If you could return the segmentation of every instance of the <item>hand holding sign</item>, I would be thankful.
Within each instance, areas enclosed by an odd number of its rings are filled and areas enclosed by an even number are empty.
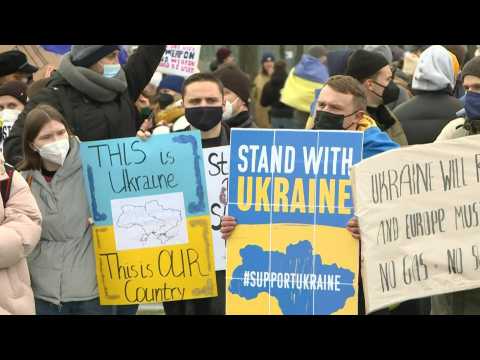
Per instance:
[[[221,229],[222,237],[224,240],[228,240],[228,239],[234,230],[237,224],[236,220],[234,217],[230,216],[226,216],[222,218],[221,225]]]
[[[354,217],[348,223],[346,228],[351,234],[353,238],[359,240],[361,239],[360,234],[360,230],[358,222],[358,218]]]

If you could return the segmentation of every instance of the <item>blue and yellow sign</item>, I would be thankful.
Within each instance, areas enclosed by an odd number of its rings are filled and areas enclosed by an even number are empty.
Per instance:
[[[357,243],[344,228],[354,214],[351,192],[350,167],[361,160],[363,137],[362,132],[336,131],[268,130],[233,129],[231,136],[231,156],[228,213],[237,219],[238,226],[227,243],[227,314],[356,314],[358,301],[357,293],[359,252]]]
[[[93,229],[100,300],[103,305],[153,303],[217,296],[210,215],[205,180],[201,140],[198,132],[185,132],[181,134],[170,134],[155,136],[145,142],[135,138],[129,138],[81,143],[83,169],[89,202],[94,223]]]

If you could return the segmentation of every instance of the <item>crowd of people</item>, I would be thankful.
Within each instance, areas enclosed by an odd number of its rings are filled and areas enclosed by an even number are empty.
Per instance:
[[[187,78],[175,75],[164,75],[159,83],[152,82],[167,45],[141,45],[120,65],[120,45],[73,45],[70,51],[63,56],[58,67],[47,72],[44,79],[33,81],[33,75],[38,69],[29,63],[25,54],[18,50],[0,53],[0,119],[2,126],[0,162],[0,186],[2,201],[0,212],[0,314],[27,314],[50,315],[86,314],[120,315],[136,314],[139,305],[100,305],[92,240],[92,222],[86,194],[79,148],[80,142],[138,136],[146,142],[151,135],[192,130],[200,130],[203,148],[229,145],[231,128],[252,128],[338,130],[360,131],[364,133],[363,158],[410,145],[437,142],[478,134],[480,128],[480,53],[468,60],[466,45],[415,45],[404,47],[384,45],[367,45],[358,50],[347,49],[331,51],[320,45],[311,46],[290,70],[287,63],[268,51],[262,55],[257,76],[253,79],[242,70],[228,48],[220,48],[207,71],[195,73]],[[480,289],[410,301],[382,310],[377,314],[478,314],[480,307],[476,302]],[[225,314],[225,271],[217,271],[218,297],[163,303],[166,315],[208,314],[213,315]],[[233,217],[224,216],[221,231],[226,242],[237,224]],[[353,217],[346,228],[361,242],[358,221]],[[359,279],[359,314],[365,313],[362,283]]]

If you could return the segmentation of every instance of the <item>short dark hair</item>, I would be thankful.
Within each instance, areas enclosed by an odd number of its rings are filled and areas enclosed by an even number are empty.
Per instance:
[[[30,146],[38,135],[42,128],[51,121],[56,121],[64,125],[69,136],[71,136],[72,132],[68,124],[65,120],[61,113],[51,106],[46,104],[40,104],[28,113],[25,121],[22,142],[23,140],[23,159],[17,168],[20,170],[40,170],[42,165],[41,158],[39,154],[33,150]]]
[[[221,81],[215,76],[211,73],[203,72],[205,73],[197,73],[192,75],[186,79],[182,87],[182,98],[185,96],[186,88],[193,83],[198,82],[211,82],[217,84],[221,93],[221,94],[223,98],[224,92],[224,87]]]
[[[367,99],[364,88],[359,81],[354,78],[350,76],[344,75],[336,75],[329,78],[325,85],[330,87],[334,90],[343,94],[349,94],[353,95],[354,101],[360,110],[366,110],[367,106]]]

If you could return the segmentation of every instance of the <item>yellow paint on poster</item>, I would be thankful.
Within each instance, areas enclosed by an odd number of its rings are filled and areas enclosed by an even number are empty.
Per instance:
[[[100,299],[102,305],[155,303],[217,296],[214,258],[212,249],[208,249],[213,245],[210,228],[210,216],[187,217],[187,228],[190,241],[186,244],[151,248],[116,251],[114,232],[112,226],[93,226],[93,234]]]
[[[340,268],[348,269],[358,276],[359,260],[359,254],[358,241],[352,238],[348,231],[342,228],[317,225],[318,226],[293,224],[270,224],[266,225],[238,225],[228,241],[227,252],[227,315],[252,314],[281,315],[282,313],[277,299],[266,292],[260,293],[256,298],[248,300],[228,291],[231,281],[242,281],[242,279],[232,279],[232,272],[243,263],[239,250],[249,245],[257,245],[265,251],[276,251],[285,253],[288,246],[303,240],[310,241],[314,250],[314,255],[320,255],[323,265],[337,264]],[[353,281],[355,296],[348,297],[344,307],[332,314],[341,315],[354,315],[358,313],[358,280]]]

